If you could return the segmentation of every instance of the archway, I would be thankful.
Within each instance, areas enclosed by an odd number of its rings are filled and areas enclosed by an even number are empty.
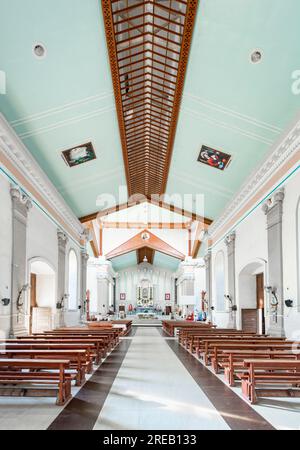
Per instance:
[[[41,259],[36,258],[30,262],[29,267],[30,298],[29,307],[29,313],[30,317],[29,324],[29,333],[37,333],[53,329],[53,312],[55,308],[56,288],[56,275],[54,270],[49,263]]]
[[[265,282],[265,275],[266,271],[265,266],[266,262],[259,259],[248,264],[240,271],[238,278],[238,295],[239,317],[239,326],[243,331],[256,332],[263,334],[265,333],[265,292],[264,288]]]

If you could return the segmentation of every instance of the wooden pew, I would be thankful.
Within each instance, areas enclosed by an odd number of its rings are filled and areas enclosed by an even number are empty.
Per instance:
[[[37,334],[32,335],[31,337],[35,336],[40,337],[46,336],[49,337],[56,337],[54,336],[63,337],[82,337],[93,338],[91,337],[102,338],[106,342],[109,347],[109,352],[117,345],[119,341],[120,330],[116,329],[107,330],[92,330],[84,329],[83,331],[77,330],[55,330]]]
[[[242,350],[234,350],[222,350],[223,357],[220,363],[219,361],[219,367],[224,370],[225,379],[230,386],[234,386],[237,378],[237,373],[243,372],[244,368],[244,360],[249,358],[260,359],[300,359],[300,351],[294,351],[290,349],[286,350],[248,350],[250,349]]]
[[[87,345],[91,347],[91,353],[94,358],[94,361],[96,365],[100,364],[102,358],[104,358],[107,354],[108,348],[102,339],[96,338],[77,338],[63,337],[47,338],[46,336],[40,337],[36,337],[32,336],[30,337],[20,337],[17,339],[17,343],[34,344],[46,344],[44,345],[58,344],[62,346],[67,345]],[[10,340],[6,342],[11,342]]]
[[[207,366],[212,361],[214,361],[214,368],[217,372],[218,369],[219,357],[222,356],[222,351],[225,349],[265,349],[263,350],[291,349],[293,343],[284,340],[262,339],[242,339],[238,340],[234,339],[232,339],[225,341],[203,341],[203,347],[200,351],[200,355],[202,355],[203,360]]]
[[[234,339],[238,340],[254,338],[261,338],[259,337],[265,338],[265,336],[261,336],[250,333],[245,333],[241,332],[237,333],[216,332],[214,333],[210,333],[196,334],[190,335],[185,338],[184,345],[190,352],[198,354],[199,347],[204,339],[209,339],[222,340],[226,341],[226,339]]]
[[[184,346],[186,346],[188,341],[199,335],[204,335],[204,334],[208,335],[223,334],[232,334],[241,333],[241,331],[239,331],[231,329],[206,328],[181,327],[178,333],[178,337],[179,343],[183,345]]]
[[[4,352],[0,350],[0,359],[23,359],[27,358],[31,359],[64,360],[70,360],[70,370],[75,371],[75,376],[76,386],[81,386],[85,381],[85,375],[91,362],[87,358],[87,354],[86,350],[82,349],[76,350],[57,350],[49,349],[45,350],[37,349],[6,349]]]
[[[300,360],[274,359],[245,359],[244,364],[246,372],[238,375],[242,382],[242,393],[252,404],[256,403],[259,397],[300,397]]]
[[[12,359],[0,359],[0,395],[9,396],[15,396],[18,394],[21,396],[45,396],[49,397],[55,395],[57,399],[56,401],[57,405],[64,405],[71,397],[71,376],[66,373],[70,366],[70,361],[62,359],[60,360]],[[47,372],[40,372],[45,369]],[[49,372],[53,370],[58,372]]]
[[[175,329],[180,329],[184,327],[187,328],[204,329],[209,328],[209,329],[214,327],[215,326],[209,323],[197,322],[193,322],[181,320],[178,321],[174,320],[163,320],[162,322],[162,326],[164,331],[171,336],[175,336]]]

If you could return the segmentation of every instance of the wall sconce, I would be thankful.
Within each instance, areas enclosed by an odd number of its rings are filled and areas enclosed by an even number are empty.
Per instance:
[[[270,299],[271,312],[273,317],[273,319],[277,324],[277,319],[278,303],[279,305],[278,299],[276,293],[276,287],[269,286],[265,286],[265,289],[267,293],[271,296]]]
[[[59,300],[56,304],[56,308],[58,309],[62,309],[64,305],[64,301],[66,298],[67,300],[69,296],[68,294],[64,294],[60,301]]]
[[[5,298],[1,299],[1,301],[4,306],[8,306],[10,302],[10,299],[8,298]]]
[[[287,307],[291,307],[292,309],[293,305],[293,300],[289,299],[287,299],[286,301],[285,299],[285,304]]]
[[[17,310],[20,311],[24,303],[25,302],[21,302],[21,298],[24,291],[25,293],[29,288],[30,287],[29,284],[24,284],[26,285],[23,285],[18,294],[16,304]]]

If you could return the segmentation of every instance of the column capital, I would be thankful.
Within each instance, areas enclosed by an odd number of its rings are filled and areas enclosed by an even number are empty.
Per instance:
[[[280,188],[270,197],[263,203],[262,208],[263,211],[266,216],[275,206],[279,206],[281,207],[283,203],[285,195],[285,192],[284,188]]]
[[[84,243],[86,243],[90,241],[91,239],[91,233],[89,229],[87,228],[86,228],[82,231],[81,236],[81,238]]]
[[[66,248],[66,245],[68,241],[68,236],[63,231],[59,230],[57,230],[58,243],[59,247],[60,247],[64,249]]]
[[[20,206],[24,208],[27,213],[32,207],[32,202],[30,198],[24,193],[23,193],[19,187],[15,185],[11,185],[10,190],[10,192],[11,198],[15,206]]]
[[[211,251],[209,251],[204,255],[203,259],[205,264],[206,269],[207,267],[208,269],[211,261]]]
[[[234,243],[236,238],[236,232],[234,231],[232,232],[225,237],[224,242],[228,247],[229,245]]]

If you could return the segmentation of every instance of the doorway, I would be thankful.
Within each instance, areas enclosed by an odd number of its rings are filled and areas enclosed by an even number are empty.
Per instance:
[[[264,281],[264,262],[257,261],[249,264],[244,267],[239,274],[238,281],[238,296],[240,313],[239,318],[239,327],[244,331],[253,332],[263,334],[265,334],[265,310],[264,306],[265,302]]]
[[[51,266],[46,262],[36,259],[29,264],[30,287],[29,328],[29,333],[38,333],[53,329],[53,322],[55,310],[55,295],[56,289],[55,272]]]
[[[257,331],[261,333],[261,334],[265,334],[265,319],[264,298],[264,275],[263,273],[260,273],[256,274],[256,295],[257,303],[258,319],[260,327],[261,328]]]

